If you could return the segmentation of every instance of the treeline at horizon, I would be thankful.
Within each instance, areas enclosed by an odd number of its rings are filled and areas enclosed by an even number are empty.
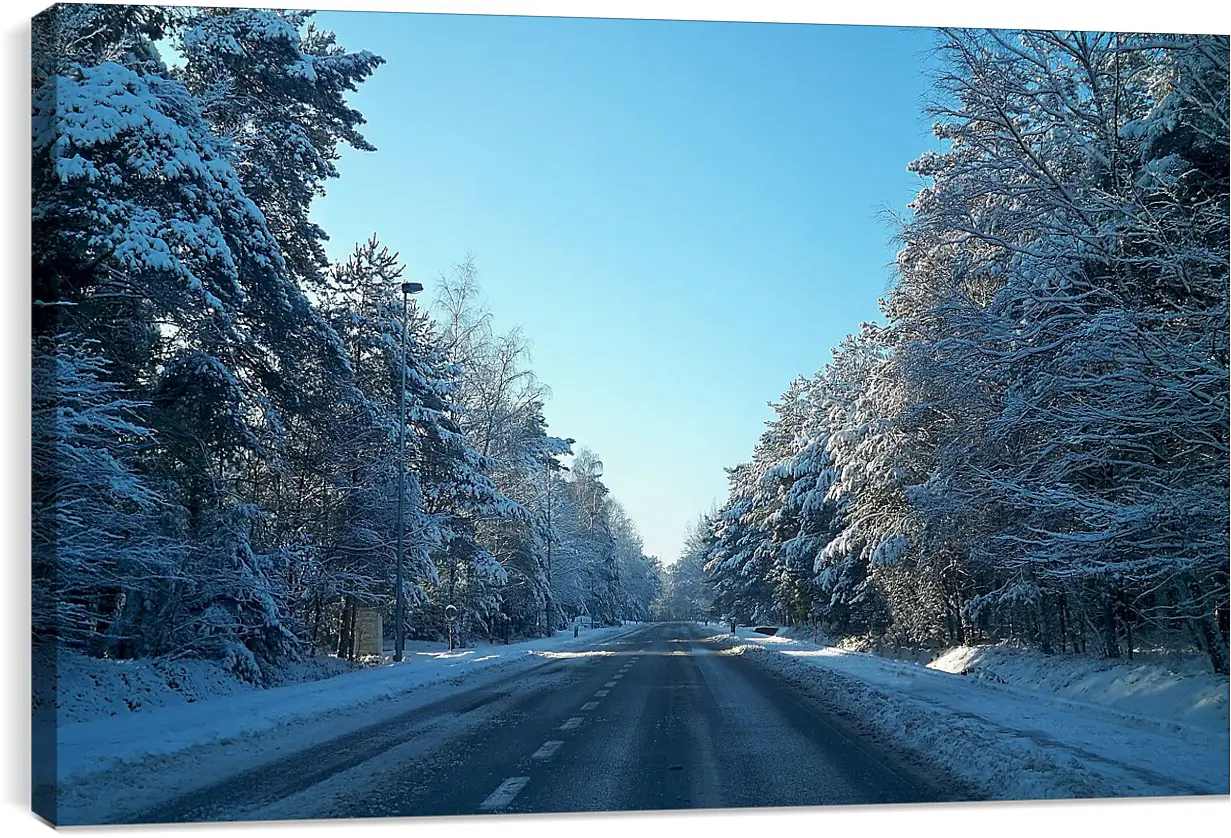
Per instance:
[[[698,523],[679,563],[667,569],[664,614],[819,626],[832,636],[871,636],[890,643],[933,645],[1010,640],[1042,650],[1129,657],[1141,641],[1200,650],[1219,674],[1228,672],[1228,38],[1219,36],[945,30],[938,32],[939,69],[931,112],[942,147],[910,164],[926,180],[901,228],[895,285],[881,302],[882,322],[862,324],[842,341],[822,370],[791,382],[748,461],[729,469],[729,497]]]
[[[597,625],[647,617],[660,583],[658,559],[645,556],[636,527],[606,490],[599,456],[547,431],[546,388],[527,366],[527,342],[518,332],[495,334],[469,257],[434,281],[432,313],[413,304],[403,319],[405,264],[375,237],[339,263],[328,260],[309,206],[338,173],[339,148],[376,151],[359,133],[365,119],[345,98],[384,62],[372,53],[346,50],[306,12],[142,6],[60,5],[35,18],[33,26],[32,632],[36,648],[69,648],[108,658],[193,655],[217,660],[243,678],[265,683],[281,663],[319,650],[354,659],[359,612],[375,607],[393,635],[401,436],[405,434],[404,588],[408,638],[443,639],[446,605],[457,606],[460,642],[540,635],[583,613]],[[160,54],[169,44],[183,61],[169,67]]]

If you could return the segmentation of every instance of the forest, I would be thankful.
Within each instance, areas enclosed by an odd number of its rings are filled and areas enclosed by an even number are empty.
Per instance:
[[[414,640],[446,637],[445,607],[456,606],[461,643],[541,636],[584,614],[597,626],[650,618],[811,625],[828,634],[923,647],[1009,640],[1043,651],[1121,658],[1154,644],[1200,650],[1216,673],[1228,673],[1228,40],[1225,36],[937,29],[931,117],[938,147],[908,164],[923,185],[896,227],[898,254],[877,322],[857,324],[814,372],[790,382],[747,461],[727,469],[729,494],[691,527],[682,556],[664,569],[604,482],[600,455],[547,429],[548,388],[530,366],[527,335],[495,329],[474,258],[463,254],[408,301],[401,284],[425,277],[375,236],[332,261],[310,207],[336,177],[343,148],[375,153],[346,97],[381,67],[382,57],[344,47],[307,12],[116,5],[57,6],[34,19],[32,60],[32,631],[35,645],[115,659],[201,655],[258,684],[285,661],[323,652],[354,659],[359,611],[377,608],[393,631],[402,477],[405,631]]]
[[[375,236],[338,262],[326,256],[327,233],[311,220],[311,204],[339,174],[340,149],[375,152],[361,132],[365,119],[346,100],[384,62],[380,56],[343,47],[306,12],[119,5],[58,5],[34,19],[32,50],[32,629],[35,648],[68,649],[107,659],[202,656],[257,684],[287,661],[323,652],[354,659],[359,610],[378,609],[390,636],[395,612],[399,474],[403,473],[405,630],[411,639],[442,639],[446,606],[455,606],[460,643],[542,635],[583,614],[598,626],[645,618],[659,587],[659,560],[644,555],[637,529],[604,485],[599,455],[547,430],[547,388],[529,366],[525,335],[494,330],[473,259],[463,256],[430,284],[431,306],[406,297],[407,265]]]
[[[693,528],[684,555],[667,573],[665,602],[671,615],[814,626],[835,637],[869,637],[919,647],[1008,640],[1040,650],[1121,658],[1151,644],[1200,650],[1216,673],[1228,672],[1228,39],[1224,36],[1019,31],[943,30],[937,33],[938,70],[929,112],[940,147],[909,164],[924,183],[899,229],[894,281],[880,303],[881,322],[858,324],[818,372],[791,381],[747,461],[728,469],[729,496]]]

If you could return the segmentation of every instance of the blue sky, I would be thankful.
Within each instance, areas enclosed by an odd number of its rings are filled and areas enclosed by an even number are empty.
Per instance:
[[[725,467],[747,459],[775,400],[795,376],[819,369],[845,333],[878,316],[877,301],[892,280],[892,230],[881,211],[904,210],[920,183],[905,167],[920,152],[938,147],[922,114],[931,32],[900,28],[333,12],[316,17],[349,49],[368,49],[388,60],[351,100],[369,121],[364,133],[379,149],[373,154],[348,153],[313,215],[331,236],[330,255],[338,258],[374,232],[408,263],[408,276],[430,285],[437,275],[473,252],[498,330],[520,325],[533,343],[533,368],[554,393],[546,411],[551,431],[598,451],[605,464],[604,480],[640,527],[648,552],[674,562],[687,525],[726,493]]]

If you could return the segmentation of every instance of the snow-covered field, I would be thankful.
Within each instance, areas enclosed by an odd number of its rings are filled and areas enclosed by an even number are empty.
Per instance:
[[[420,698],[437,686],[449,691],[480,673],[505,675],[540,664],[544,659],[582,653],[569,650],[595,645],[632,631],[631,626],[589,630],[576,639],[566,631],[553,638],[448,651],[425,644],[409,648],[405,661],[269,689],[242,689],[206,667],[185,665],[184,678],[193,679],[172,704],[166,688],[154,689],[159,677],[144,670],[140,676],[111,679],[91,688],[90,672],[103,671],[76,660],[65,669],[69,714],[57,730],[59,783],[73,782],[128,763],[185,752],[193,748],[255,736],[278,727],[305,723],[322,716],[331,715],[330,733],[339,735],[350,724],[371,724],[376,703],[412,692]],[[134,695],[159,696],[138,712],[119,712]],[[92,712],[95,718],[88,721],[70,721]],[[100,715],[110,707],[117,715]],[[45,783],[51,778],[39,777],[36,782]]]
[[[882,739],[912,753],[918,760],[935,762],[989,797],[1007,799],[1228,793],[1228,679],[1197,673],[1170,673],[1160,666],[1113,664],[1068,658],[1053,659],[998,647],[954,650],[925,666],[741,629],[737,637],[716,634],[712,639],[736,654],[748,654],[802,688],[815,690]]]

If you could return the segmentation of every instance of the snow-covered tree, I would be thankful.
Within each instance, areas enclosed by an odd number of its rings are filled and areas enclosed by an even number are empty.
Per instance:
[[[303,281],[314,282],[328,265],[322,243],[328,236],[308,216],[312,200],[324,192],[326,182],[338,177],[339,145],[372,152],[376,149],[358,132],[365,118],[344,99],[385,60],[366,51],[350,52],[339,46],[333,33],[318,29],[310,22],[314,12],[259,9],[204,9],[196,10],[188,24],[177,31],[176,43],[185,61],[175,74],[199,101],[214,133],[229,140],[236,149],[236,170],[246,194],[259,207],[293,274]]]
[[[170,509],[140,468],[140,451],[153,435],[138,419],[140,404],[126,397],[118,384],[108,381],[106,365],[96,346],[71,334],[40,338],[34,343],[32,405],[32,629],[36,641],[57,640],[99,654],[121,654],[142,649],[146,644],[139,618],[145,602],[158,596],[172,580],[179,564],[180,546],[168,536]]]
[[[1227,324],[1228,66],[1226,37],[949,30],[940,33],[936,134],[943,144],[910,166],[927,180],[902,227],[897,283],[881,304],[885,319],[848,337],[813,383],[792,386],[749,462],[731,470],[731,495],[715,521],[707,566],[722,607],[752,616],[789,613],[801,590],[790,573],[802,557],[816,558],[812,612],[841,632],[869,630],[909,642],[958,642],[991,635],[1035,643],[1042,649],[1132,653],[1134,630],[1186,626],[1217,672],[1227,671]]]
[[[1091,33],[988,33],[946,32],[943,50],[949,61],[937,133],[952,142],[951,151],[921,159],[916,169],[934,180],[916,204],[916,220],[906,229],[907,246],[923,254],[904,264],[904,280],[932,285],[932,310],[902,309],[897,315],[927,343],[912,374],[921,390],[950,392],[974,381],[978,389],[940,447],[944,461],[917,499],[934,521],[961,509],[972,513],[967,538],[974,572],[996,578],[996,588],[971,601],[971,612],[988,618],[996,611],[1046,647],[1057,636],[1062,647],[1073,616],[1102,625],[1104,653],[1118,656],[1124,634],[1145,615],[1182,614],[1193,623],[1216,668],[1225,671],[1224,641],[1213,627],[1220,596],[1211,597],[1226,548],[1226,222],[1226,167],[1226,40]],[[930,260],[942,270],[917,273]]]
[[[257,678],[260,661],[283,656],[295,645],[285,632],[287,553],[268,533],[279,528],[256,502],[282,472],[286,423],[306,407],[296,374],[307,367],[331,380],[345,373],[345,353],[335,334],[305,296],[261,208],[248,195],[237,167],[241,149],[210,119],[206,102],[181,83],[161,60],[156,44],[189,24],[187,11],[150,7],[57,6],[35,21],[32,126],[34,332],[52,354],[67,352],[60,335],[93,347],[100,360],[92,374],[124,394],[133,425],[149,432],[134,461],[167,504],[163,535],[178,545],[161,556],[176,561],[162,590],[124,600],[126,624],[159,625],[132,644],[104,644],[107,654],[153,654],[170,651],[228,655],[243,674]]]

